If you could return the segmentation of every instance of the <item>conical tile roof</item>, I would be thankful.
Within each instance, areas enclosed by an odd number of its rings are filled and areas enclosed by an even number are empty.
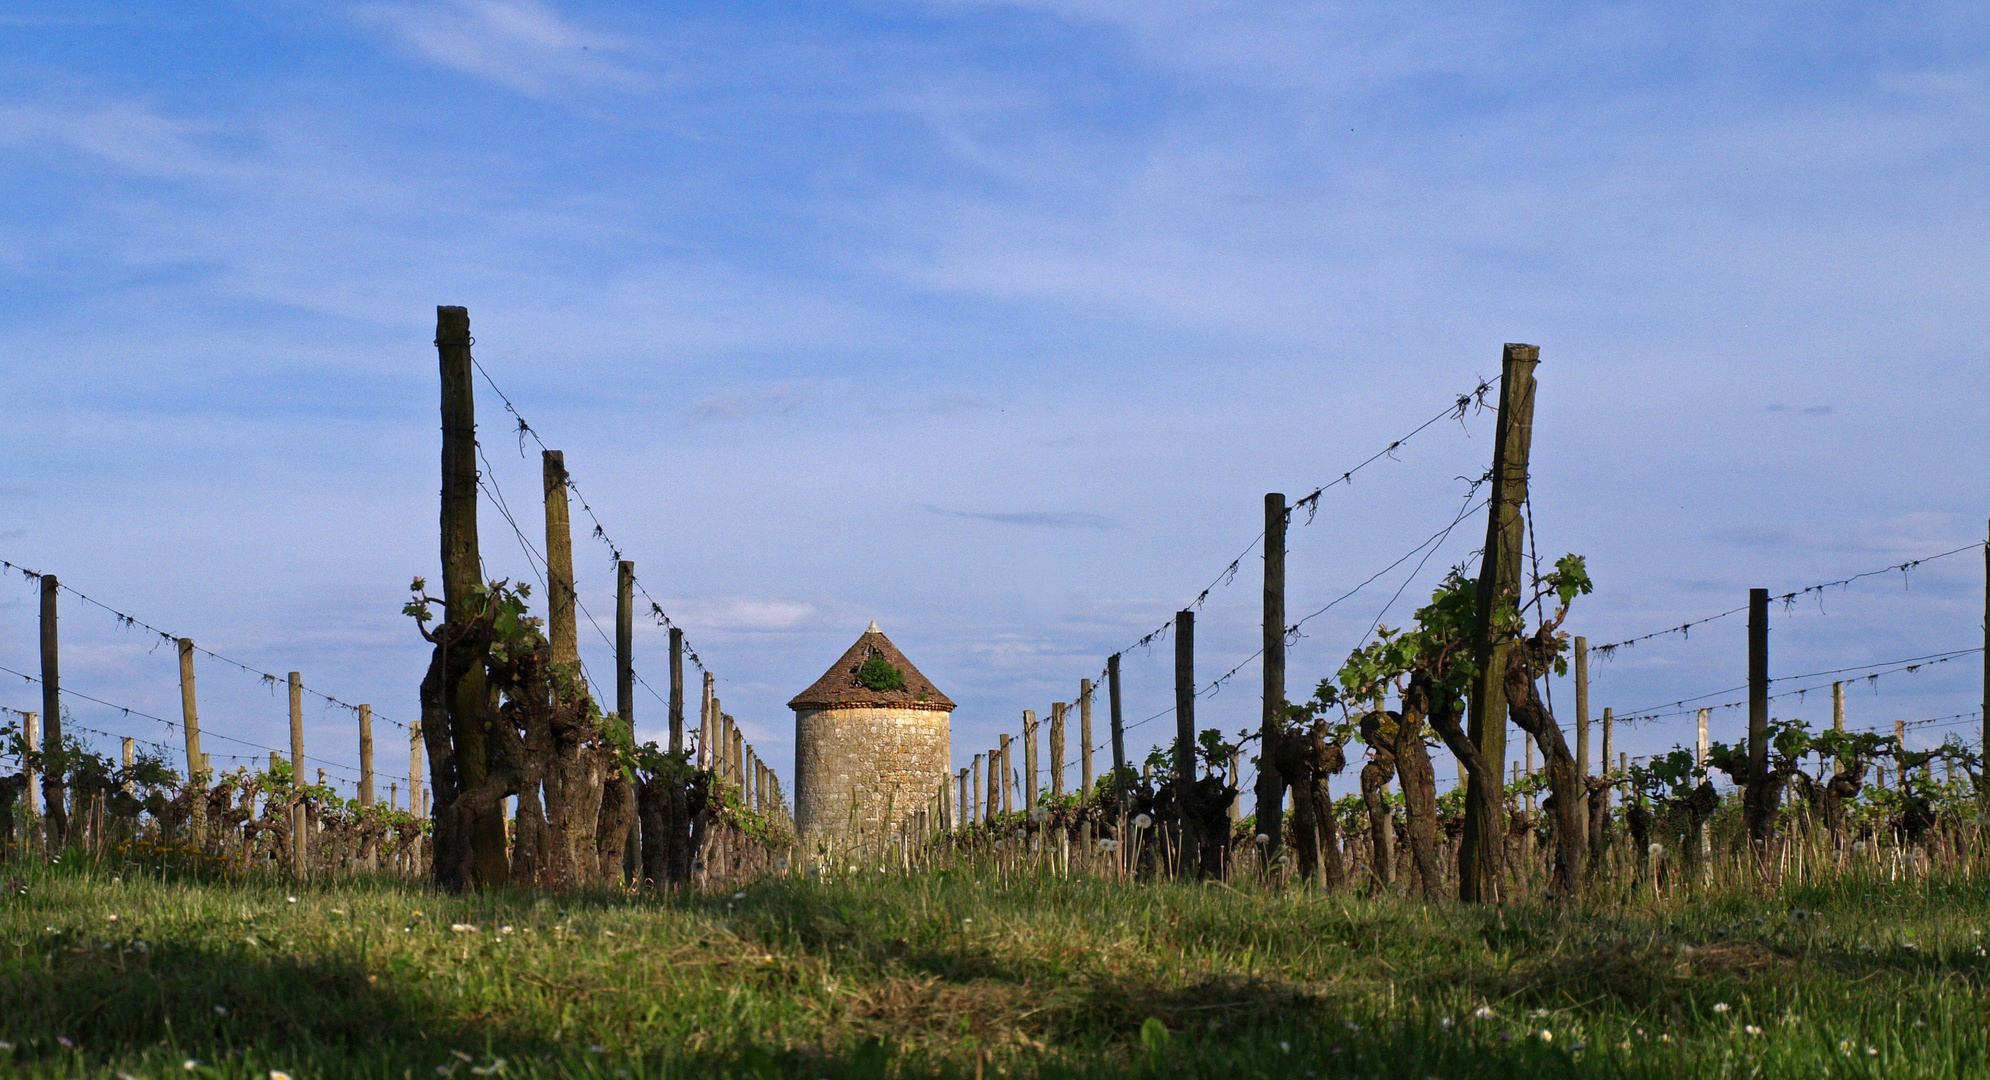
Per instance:
[[[879,707],[904,708],[951,712],[956,705],[915,667],[873,621],[867,630],[820,679],[788,703],[790,708]],[[873,656],[881,656],[901,672],[906,684],[903,690],[876,691],[857,682],[858,669]]]

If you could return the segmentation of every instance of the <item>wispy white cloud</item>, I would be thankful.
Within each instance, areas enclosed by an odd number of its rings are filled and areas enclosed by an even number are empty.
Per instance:
[[[452,70],[497,82],[530,96],[546,98],[573,89],[641,90],[652,84],[648,76],[616,57],[630,54],[632,41],[575,24],[543,0],[441,0],[429,3],[371,3],[353,9],[359,18],[385,29],[402,47]]]

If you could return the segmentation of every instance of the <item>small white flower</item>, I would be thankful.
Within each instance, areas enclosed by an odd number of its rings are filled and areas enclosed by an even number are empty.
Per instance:
[[[1451,1017],[1447,1016],[1440,1019],[1440,1027],[1447,1030],[1454,1028],[1456,1021]]]
[[[199,1068],[200,1064],[196,1059],[188,1058],[183,1061],[182,1065],[183,1071],[193,1071]]]
[[[1872,1057],[1878,1056],[1879,1052],[1877,1048],[1869,1045],[1866,1049],[1867,1056]]]
[[[268,1074],[269,1080],[291,1080],[290,1074],[279,1070],[270,1070]]]
[[[506,925],[501,928],[500,933],[505,934],[512,934],[514,929],[511,925]]]
[[[228,1011],[225,1006],[217,1004],[213,1006],[214,1011],[217,1015],[224,1016],[228,1016]]]
[[[287,897],[287,902],[293,904],[298,903],[298,899],[295,895]]]
[[[1135,816],[1133,823],[1136,828],[1143,829],[1150,827],[1153,823],[1151,817],[1144,812]]]
[[[1867,847],[1866,841],[1862,840],[1855,840],[1851,847],[1852,853],[1856,855],[1862,854],[1866,851]]]
[[[1713,1005],[1712,1010],[1718,1014],[1723,1014],[1731,1011],[1731,1007],[1728,1003],[1720,1002]]]
[[[745,892],[736,892],[732,897],[733,900],[745,899],[747,895]]]
[[[1030,812],[1030,816],[1031,820],[1040,824],[1048,821],[1051,815],[1049,809],[1040,806],[1033,808]]]
[[[1260,833],[1255,836],[1255,843],[1261,846],[1269,844],[1269,837],[1265,834]]]
[[[1762,1028],[1752,1024],[1744,1025],[1744,1032],[1751,1036],[1760,1036],[1763,1032]]]
[[[1653,856],[1662,856],[1664,853],[1664,847],[1662,843],[1654,842],[1648,846],[1648,853]]]
[[[1545,1018],[1551,1015],[1549,1010],[1542,1008],[1533,1011],[1530,1016],[1537,1019]]]
[[[1281,1040],[1278,1045],[1282,1052],[1290,1054],[1291,1049],[1289,1041]]]
[[[1482,1005],[1474,1010],[1472,1014],[1473,1018],[1482,1020],[1494,1018],[1494,1011],[1488,1006]]]
[[[457,933],[465,933],[474,932],[478,929],[474,924],[460,923],[452,923],[450,927],[451,931]]]
[[[601,1044],[590,1044],[587,1049],[591,1053],[601,1054],[606,1052],[606,1047]]]
[[[1542,1029],[1538,1034],[1539,1039],[1544,1042],[1552,1042],[1553,1038],[1552,1032],[1546,1029]]]
[[[118,921],[119,917],[117,914],[114,913],[107,916],[108,921],[113,922]]]

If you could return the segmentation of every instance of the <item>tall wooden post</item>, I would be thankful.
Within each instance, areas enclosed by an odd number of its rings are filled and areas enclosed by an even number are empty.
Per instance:
[[[1120,669],[1120,654],[1114,653],[1108,659],[1109,726],[1116,784],[1123,777],[1126,769]],[[1119,800],[1123,810],[1126,804],[1126,794],[1122,788]]]
[[[1467,902],[1493,902],[1499,898],[1498,866],[1505,841],[1504,801],[1500,778],[1505,771],[1508,708],[1503,679],[1513,642],[1493,635],[1492,616],[1501,607],[1518,604],[1521,585],[1524,532],[1522,509],[1526,499],[1539,348],[1531,345],[1507,344],[1503,350],[1500,404],[1498,409],[1487,528],[1478,584],[1473,649],[1478,669],[1471,691],[1468,734],[1485,766],[1485,775],[1470,775],[1463,848],[1460,855],[1460,898]]]
[[[616,655],[617,667],[617,714],[625,735],[633,738],[634,709],[633,636],[633,592],[634,574],[632,561],[622,560],[617,565]]]
[[[1039,788],[1038,783],[1038,723],[1034,710],[1023,710],[1023,724],[1025,789],[1024,800],[1026,812],[1037,805]]]
[[[62,746],[58,624],[58,578],[52,574],[46,574],[40,580],[40,637],[43,717],[43,750],[49,760],[59,760]],[[61,768],[50,768],[42,778],[46,825],[45,834],[48,848],[58,853],[67,846],[69,835],[69,817],[66,806],[66,776]]]
[[[409,733],[410,743],[410,761],[408,774],[410,797],[409,810],[418,815],[421,807],[424,735],[423,726],[419,721],[410,725]]]
[[[577,593],[574,573],[567,472],[562,450],[543,450],[542,455],[542,476],[548,580],[548,611],[547,634],[553,661],[566,667],[570,677],[580,679],[576,613]]]
[[[617,654],[617,714],[622,734],[634,745],[633,598],[634,574],[633,561],[619,560],[617,566],[616,650]],[[611,829],[621,829],[624,853],[623,870],[626,880],[641,882],[640,821],[634,789],[622,770],[611,765],[605,778],[602,823]],[[615,838],[610,836],[604,839],[612,845]]]
[[[442,688],[447,730],[427,732],[437,743],[434,764],[450,775],[437,774],[436,800],[447,812],[437,816],[434,866],[438,883],[454,888],[502,887],[508,875],[505,823],[497,814],[459,814],[457,800],[464,793],[481,788],[487,781],[486,717],[490,697],[481,648],[476,663],[450,662],[446,668],[463,668],[463,675]],[[437,631],[446,638],[469,628],[484,588],[477,524],[478,477],[470,322],[465,308],[438,306],[437,344],[442,388],[442,431],[441,555],[447,623]],[[461,880],[461,851],[468,844],[473,880]],[[468,837],[460,834],[464,824],[471,828]]]
[[[301,673],[293,671],[287,675],[291,752],[291,764],[294,786],[299,789],[308,786],[305,770]],[[293,872],[302,878],[310,875],[312,858],[307,811],[301,802],[291,809],[294,863]]]
[[[1590,639],[1579,635],[1576,639],[1576,777],[1585,779],[1590,773]],[[1589,821],[1585,812],[1577,821]]]
[[[714,687],[715,679],[713,673],[705,671],[702,678],[701,723],[698,746],[698,763],[701,768],[710,768],[712,761],[711,749],[712,745],[712,706],[714,699]]]
[[[681,629],[672,626],[669,632],[670,664],[669,719],[670,724],[669,749],[672,754],[682,753],[684,748],[684,718],[685,696],[683,660],[684,656],[684,636]]]
[[[1194,709],[1195,697],[1194,654],[1194,613],[1191,609],[1177,612],[1174,625],[1176,722],[1175,773],[1176,804],[1182,809],[1180,825],[1180,873],[1185,877],[1199,877],[1201,830],[1188,797],[1197,779],[1195,762],[1196,736]]]
[[[964,804],[968,806],[971,812],[971,823],[978,824],[985,819],[985,789],[982,770],[983,754],[978,753],[973,757],[972,770],[972,799],[964,799]]]
[[[1014,812],[1013,797],[1011,738],[1010,734],[1004,733],[1000,736],[998,753],[999,761],[996,778],[999,792],[1001,812],[1007,814]]]
[[[1768,689],[1768,590],[1757,588],[1749,591],[1748,649],[1749,723],[1749,788],[1744,807],[1750,841],[1759,844],[1767,841],[1770,822],[1769,808],[1762,805],[1768,773],[1767,755]]]
[[[29,761],[23,760],[23,773],[25,781],[22,800],[28,821],[32,821],[42,816],[42,810],[34,796],[40,791],[41,776]],[[23,735],[27,747],[32,748],[40,744],[41,734],[40,713],[30,711],[23,713]],[[197,798],[196,803],[205,802]]]
[[[1905,740],[1905,720],[1895,720],[1895,744],[1903,753],[1906,749]],[[1907,768],[1904,763],[1896,758],[1896,782],[1900,790],[1904,792],[1907,775]]]
[[[361,777],[358,798],[361,808],[369,808],[374,805],[375,772],[374,767],[374,744],[372,728],[372,710],[370,704],[361,704],[358,708],[359,742]]]
[[[976,817],[974,801],[969,798],[969,770],[964,766],[957,775],[958,791],[954,827],[958,829],[972,824]],[[977,779],[979,755],[975,757]]]
[[[1845,710],[1844,701],[1844,686],[1843,681],[1834,681],[1832,685],[1832,698],[1833,728],[1834,732],[1842,733],[1844,729]],[[1834,759],[1833,770],[1835,772],[1843,769],[1842,759]]]
[[[1063,797],[1066,739],[1066,721],[1067,703],[1053,703],[1051,713],[1051,724],[1048,743],[1049,753],[1051,789],[1052,796],[1059,798]]]
[[[201,748],[194,665],[194,644],[191,639],[179,638],[176,644],[178,655],[184,738],[188,765],[186,774],[188,786],[203,788],[211,781],[204,768]],[[206,798],[197,796],[190,800],[188,826],[191,842],[198,847],[204,843],[206,831]]]
[[[1602,739],[1600,771],[1606,774],[1610,773],[1614,747],[1614,717],[1613,708],[1606,707],[1603,713],[1602,724]],[[1605,810],[1610,809],[1612,788],[1606,788],[1602,795]]]
[[[1262,604],[1263,685],[1260,744],[1257,762],[1255,832],[1266,839],[1258,852],[1265,868],[1272,865],[1281,852],[1284,792],[1287,785],[1276,766],[1277,747],[1283,736],[1285,721],[1285,573],[1286,535],[1289,513],[1283,493],[1267,493],[1264,498],[1264,574]]]
[[[1079,705],[1081,736],[1081,799],[1090,800],[1094,783],[1094,769],[1093,764],[1094,742],[1092,723],[1092,703],[1094,687],[1090,678],[1081,679]]]

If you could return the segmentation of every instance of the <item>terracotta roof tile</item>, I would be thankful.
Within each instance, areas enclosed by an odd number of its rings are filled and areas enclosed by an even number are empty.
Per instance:
[[[792,709],[839,707],[891,707],[951,712],[956,705],[915,667],[873,622],[868,629],[820,679],[788,703]],[[867,688],[857,681],[857,671],[873,655],[883,657],[903,674],[906,685],[904,690],[877,691]]]

